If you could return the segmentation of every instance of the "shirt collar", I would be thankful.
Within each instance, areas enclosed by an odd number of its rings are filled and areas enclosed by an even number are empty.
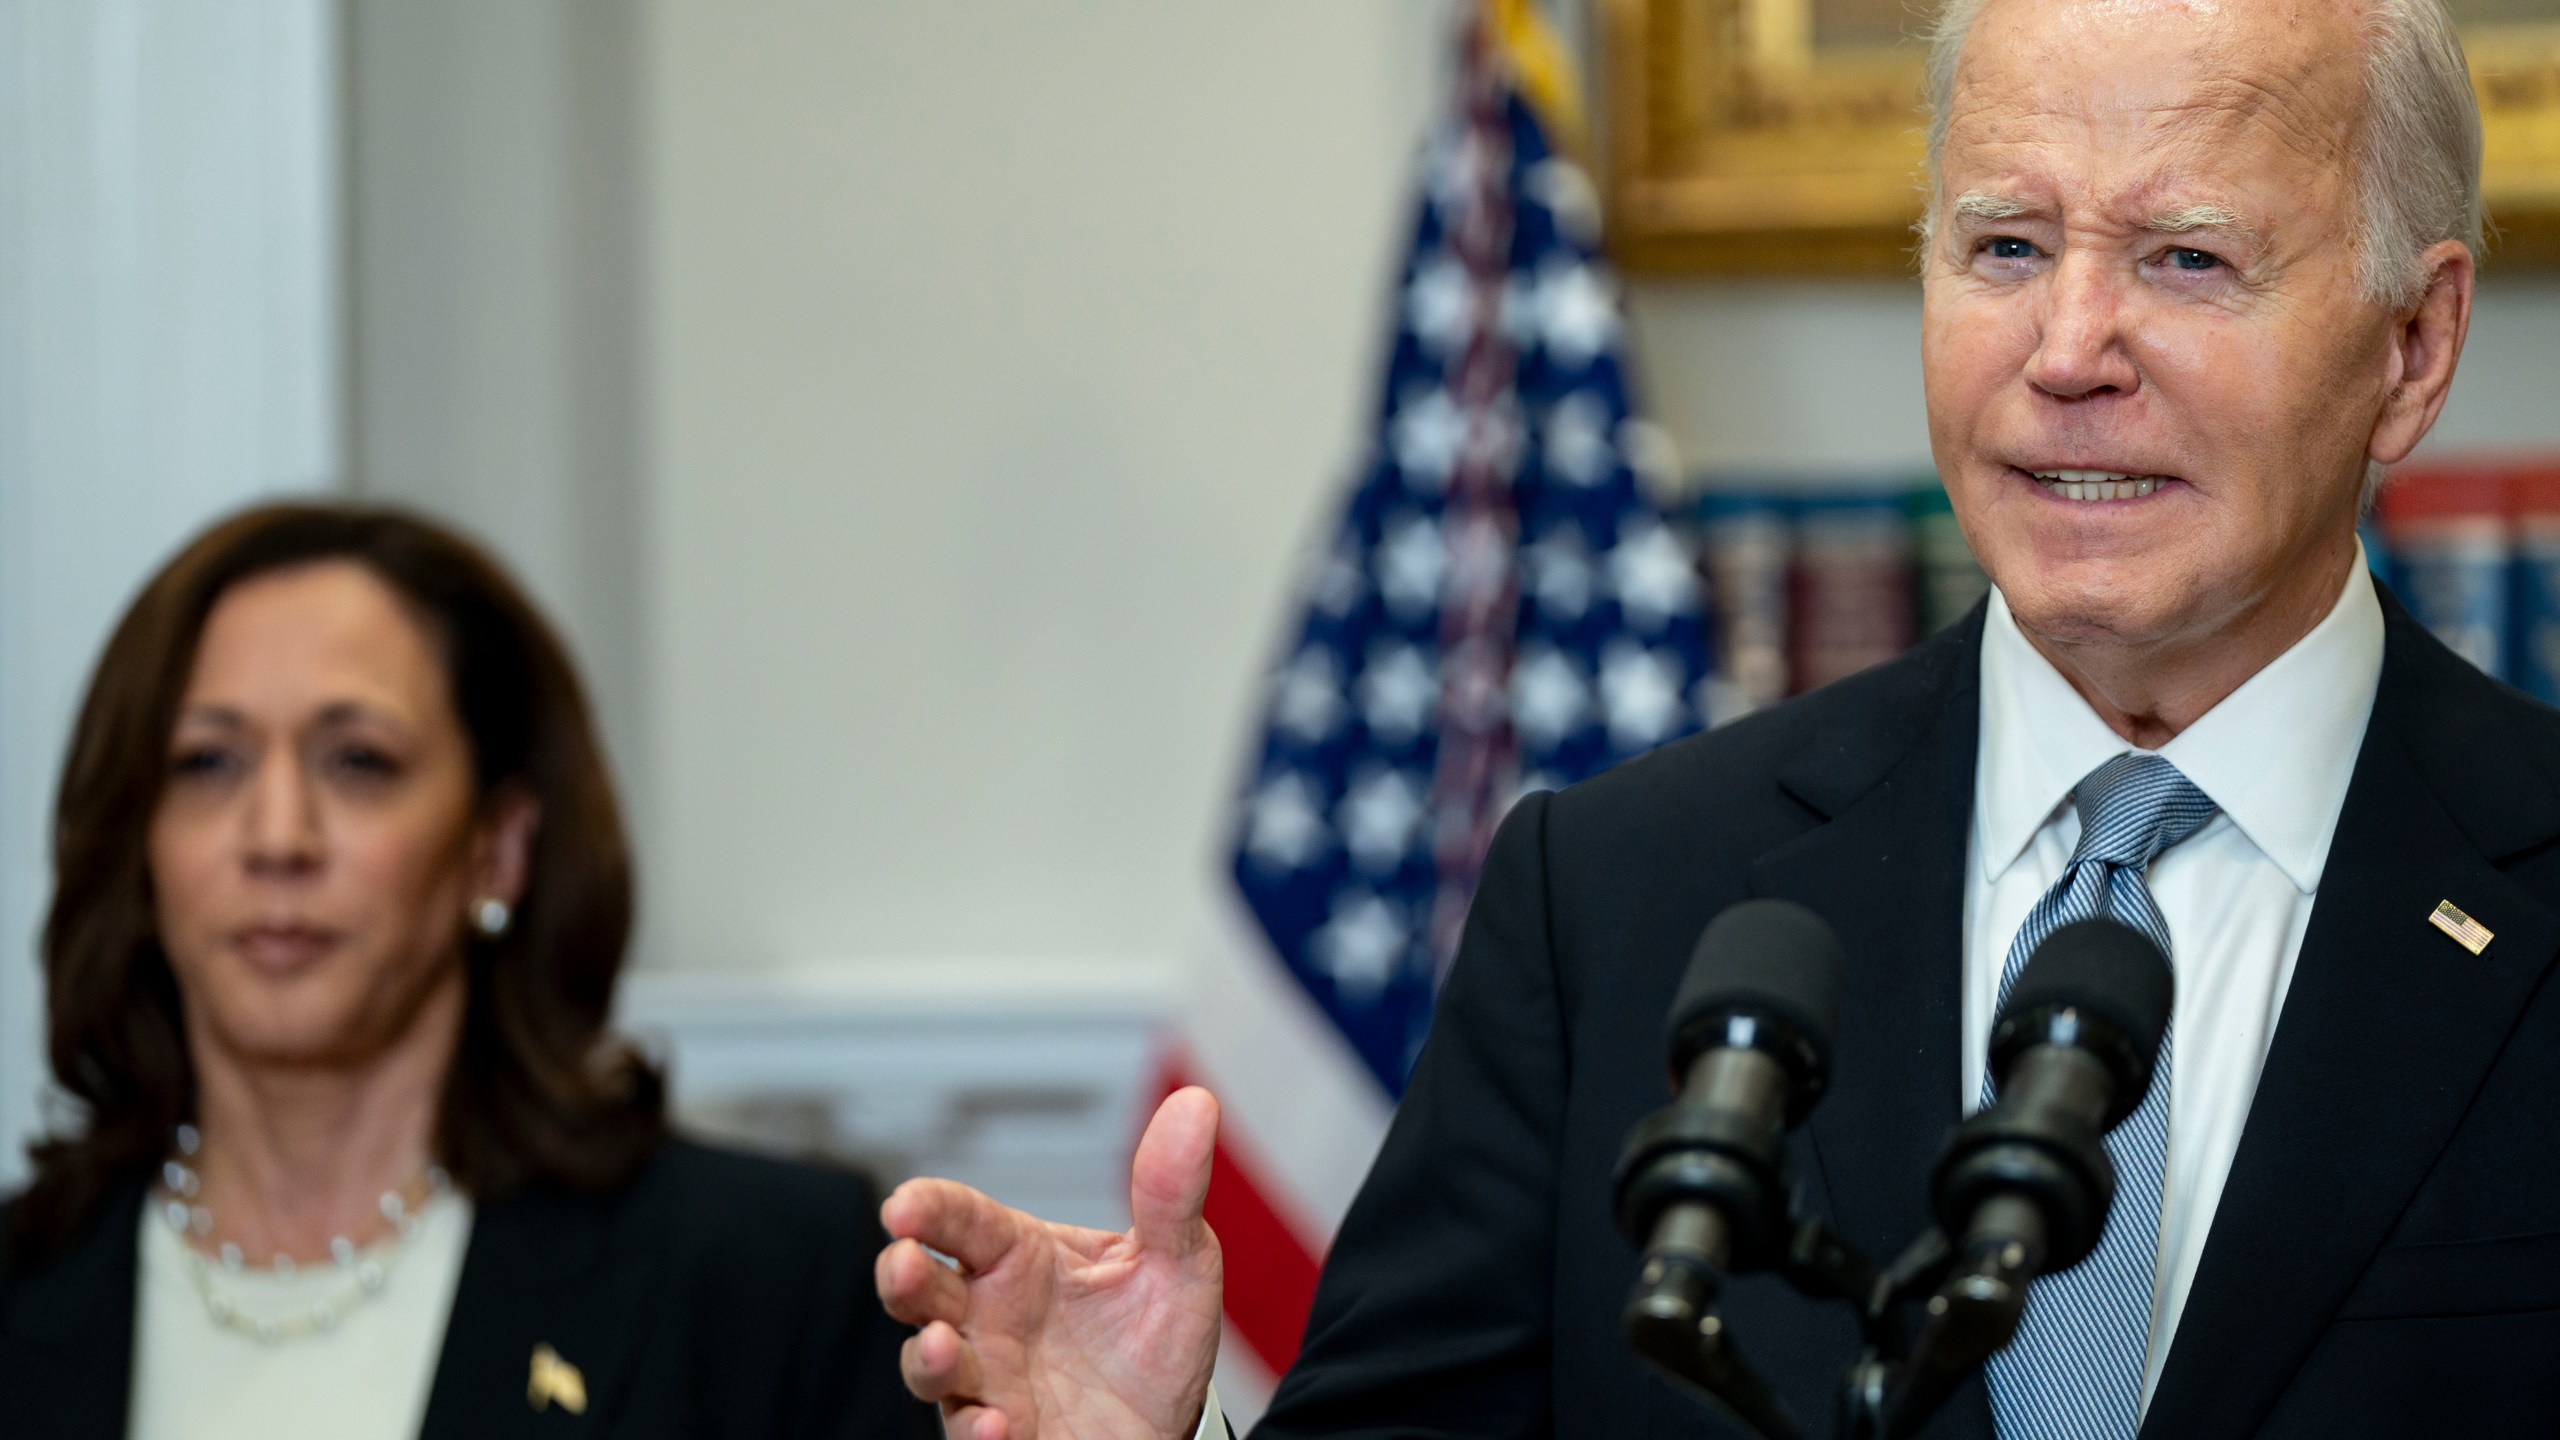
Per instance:
[[[2160,749],[2303,894],[2315,892],[2366,727],[2383,659],[2384,621],[2360,542],[2355,564],[2331,612],[2305,636]],[[1974,846],[1986,882],[2008,869],[2090,769],[2133,747],[2109,729],[2023,634],[1995,588],[1984,628]]]

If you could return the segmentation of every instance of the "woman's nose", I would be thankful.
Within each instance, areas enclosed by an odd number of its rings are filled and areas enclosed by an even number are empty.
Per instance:
[[[297,873],[315,867],[320,855],[320,830],[314,790],[297,759],[284,747],[273,747],[261,760],[252,784],[248,787],[243,821],[246,858],[252,870],[269,873]]]

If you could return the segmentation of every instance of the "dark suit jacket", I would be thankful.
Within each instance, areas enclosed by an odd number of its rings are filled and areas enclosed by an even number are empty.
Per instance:
[[[425,1440],[496,1440],[500,1437],[802,1437],[840,1440],[939,1437],[937,1413],[906,1394],[896,1364],[905,1329],[885,1316],[873,1292],[872,1265],[883,1244],[872,1187],[856,1176],[670,1141],[626,1189],[600,1198],[538,1191],[478,1207],[421,1433]],[[142,1184],[124,1188],[74,1249],[33,1274],[0,1273],[0,1433],[52,1440],[109,1440],[124,1435],[130,1402]],[[534,1346],[546,1343],[583,1374],[589,1404],[584,1416],[532,1409],[527,1392]]]
[[[1799,1178],[1851,1239],[1882,1264],[1924,1226],[1930,1163],[1958,1114],[1960,926],[1978,720],[1979,613],[1901,660],[1514,810],[1496,840],[1437,1021],[1382,1152],[1331,1253],[1300,1358],[1258,1436],[1721,1436],[1735,1433],[1631,1358],[1615,1328],[1638,1258],[1611,1223],[1610,1170],[1628,1127],[1667,1099],[1661,1022],[1700,928],[1724,907],[1754,895],[1803,901],[1835,925],[1850,956],[1832,1088],[1795,1142]],[[2386,595],[2387,645],[2379,692],[2272,1047],[2144,1433],[2152,1438],[2552,1435],[2560,1430],[2560,995],[2544,982],[2560,932],[2560,715],[2486,679],[2433,640]],[[1832,1426],[1832,1385],[1857,1343],[1848,1314],[1758,1275],[1735,1282],[1724,1305],[1730,1331],[1816,1436]],[[1989,1440],[1992,1418],[1977,1379],[1925,1433]],[[2477,958],[2426,922],[2447,898],[2496,933]]]

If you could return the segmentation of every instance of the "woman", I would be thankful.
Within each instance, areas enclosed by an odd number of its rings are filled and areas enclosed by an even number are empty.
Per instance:
[[[932,1410],[907,1399],[896,1372],[901,1330],[870,1301],[876,1201],[858,1178],[731,1155],[667,1138],[659,1073],[604,1027],[631,920],[631,876],[617,809],[580,689],[562,647],[512,583],[471,545],[412,517],[352,506],[282,505],[246,512],[200,537],[150,582],[110,638],[78,719],[57,802],[54,900],[43,939],[52,1069],[79,1122],[33,1149],[34,1182],[0,1214],[0,1431],[102,1437],[887,1436],[938,1434]]]

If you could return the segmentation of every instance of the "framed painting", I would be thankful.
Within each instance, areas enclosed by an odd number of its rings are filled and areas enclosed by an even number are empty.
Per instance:
[[[1614,245],[1627,268],[1649,272],[1819,274],[1908,272],[1924,157],[1921,45],[1913,36],[1928,0],[1597,0],[1606,127],[1603,167]],[[2491,264],[2560,263],[2560,0],[2448,0],[2463,33],[2485,126],[2484,188],[2494,231]]]

